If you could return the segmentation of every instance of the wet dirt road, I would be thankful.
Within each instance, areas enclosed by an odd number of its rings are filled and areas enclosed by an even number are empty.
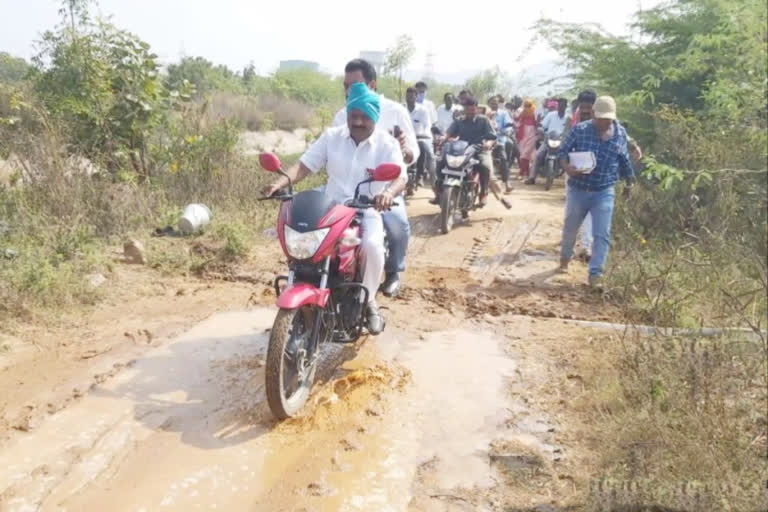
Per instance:
[[[0,449],[0,510],[12,512],[109,510],[120,511],[188,510],[267,511],[390,511],[507,510],[505,503],[540,503],[563,485],[539,482],[552,480],[552,466],[565,457],[553,434],[557,418],[525,396],[531,382],[522,376],[548,373],[546,365],[513,348],[521,340],[570,332],[560,321],[557,326],[522,317],[509,304],[522,304],[533,312],[564,306],[574,311],[573,286],[581,275],[555,276],[553,269],[563,191],[527,191],[511,196],[516,207],[509,213],[494,203],[448,235],[438,235],[434,209],[423,194],[409,203],[414,232],[406,291],[399,300],[386,302],[390,324],[384,335],[351,348],[331,347],[311,401],[302,417],[276,425],[266,406],[263,389],[266,342],[275,311],[269,307],[214,315],[178,337],[149,350],[82,394],[74,403],[48,416],[37,428],[11,437]],[[526,484],[516,487],[510,483],[524,473]]]

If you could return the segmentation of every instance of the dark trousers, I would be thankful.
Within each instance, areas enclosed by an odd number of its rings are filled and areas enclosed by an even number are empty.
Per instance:
[[[493,158],[499,160],[499,164],[501,168],[502,181],[506,184],[508,184],[510,176],[510,169],[506,151],[504,145],[498,144],[493,148]]]

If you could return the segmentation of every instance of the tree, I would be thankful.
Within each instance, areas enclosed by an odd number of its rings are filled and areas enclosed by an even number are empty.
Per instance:
[[[400,101],[403,101],[403,81],[402,77],[404,69],[408,66],[415,53],[415,46],[411,35],[400,35],[396,41],[394,46],[388,49],[386,53],[385,60],[384,73],[396,75],[398,82],[398,96]]]
[[[482,72],[468,79],[464,84],[464,88],[472,92],[473,96],[480,102],[484,102],[486,98],[498,92],[502,75],[500,70],[497,65],[496,67]]]
[[[294,70],[278,70],[271,76],[271,84],[272,92],[278,96],[292,98],[308,105],[327,105],[335,103],[341,98],[342,86],[329,75],[309,69],[298,69]]]
[[[592,85],[601,92],[616,96],[625,115],[649,142],[655,140],[654,113],[662,104],[680,111],[687,111],[740,125],[766,126],[766,27],[768,23],[765,0],[745,0],[738,2],[723,0],[668,0],[656,8],[636,13],[632,34],[623,37],[613,36],[598,25],[587,25],[557,22],[549,19],[539,20],[536,33],[562,55],[573,71],[573,77],[577,86]]]
[[[47,109],[66,124],[70,147],[83,152],[89,156],[105,160],[111,170],[118,170],[126,156],[131,166],[144,179],[150,175],[146,159],[147,138],[151,131],[167,120],[167,115],[177,102],[187,98],[186,92],[167,88],[159,77],[159,66],[148,44],[132,34],[103,21],[92,21],[88,12],[89,0],[65,0],[61,11],[62,21],[58,28],[43,35],[38,55],[33,59],[36,67],[34,86]]]
[[[243,70],[242,76],[242,80],[246,87],[253,81],[256,76],[255,66],[252,60]]]
[[[0,52],[0,83],[14,83],[23,80],[28,74],[32,68],[24,59],[14,57],[5,52]]]
[[[168,77],[167,82],[170,87],[179,87],[185,80],[194,85],[197,95],[203,96],[213,91],[241,92],[244,82],[231,70],[223,65],[216,65],[204,58],[199,57],[184,57],[178,63],[170,64],[167,69]],[[256,75],[254,70],[253,74],[249,74],[249,79]]]

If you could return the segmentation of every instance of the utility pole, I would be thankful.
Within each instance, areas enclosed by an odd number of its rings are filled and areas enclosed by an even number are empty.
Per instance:
[[[424,67],[424,80],[434,80],[434,62],[433,62],[435,54],[429,49],[426,55]]]

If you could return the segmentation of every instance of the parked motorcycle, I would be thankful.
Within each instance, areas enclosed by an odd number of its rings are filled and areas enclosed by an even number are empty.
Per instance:
[[[312,190],[294,193],[290,180],[287,190],[268,198],[281,202],[278,217],[278,238],[288,261],[289,275],[276,277],[274,285],[279,310],[272,327],[266,358],[266,393],[268,405],[276,418],[283,419],[293,416],[303,407],[310,393],[323,346],[328,343],[353,343],[361,336],[365,322],[364,307],[369,297],[368,290],[362,284],[359,248],[361,241],[361,217],[365,209],[373,207],[373,198],[359,195],[360,185],[377,181],[392,181],[400,175],[400,166],[396,164],[382,164],[370,173],[370,177],[358,185],[353,199],[342,205],[328,198],[322,191]],[[287,176],[283,171],[278,157],[270,153],[262,153],[259,157],[260,164],[265,170]]]
[[[457,211],[461,212],[463,218],[467,218],[469,211],[478,207],[481,187],[480,174],[476,167],[480,163],[477,154],[482,148],[478,145],[470,145],[465,141],[458,140],[449,143],[443,148],[446,164],[442,171],[443,181],[440,197],[440,206],[441,210],[440,217],[442,234],[446,234],[452,229]]]
[[[558,154],[562,141],[562,134],[552,131],[546,135],[545,141],[546,147],[543,165],[539,165],[539,169],[535,172],[537,177],[541,177],[545,179],[545,190],[548,191],[551,189],[554,179],[562,174],[562,170],[559,163]]]

